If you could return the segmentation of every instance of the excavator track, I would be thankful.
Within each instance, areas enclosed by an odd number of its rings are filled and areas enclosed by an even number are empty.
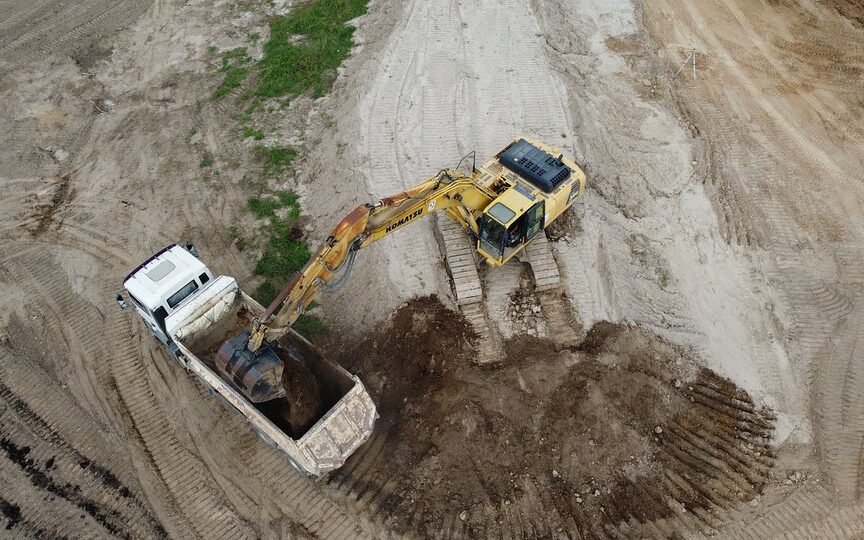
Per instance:
[[[557,261],[554,255],[554,245],[545,234],[540,234],[526,248],[526,259],[531,271],[535,288],[542,310],[543,317],[546,324],[547,335],[557,346],[568,347],[577,345],[583,336],[583,328],[577,318],[572,305],[563,290],[560,273]]]
[[[536,292],[543,292],[558,289],[561,284],[560,272],[552,251],[552,246],[545,234],[540,233],[525,247],[525,256],[530,266],[532,272]]]
[[[458,223],[448,218],[442,218],[438,220],[439,230],[443,239],[445,260],[448,267],[457,304],[461,306],[483,302],[483,293],[475,256],[475,249],[470,239]]]
[[[442,241],[441,245],[456,302],[465,318],[471,325],[478,337],[477,363],[484,364],[498,361],[501,357],[500,339],[494,331],[492,324],[488,319],[481,281],[475,256],[475,246],[458,223],[448,218],[441,217],[437,221]]]
[[[502,339],[495,327],[494,316],[490,314],[484,295],[482,282],[474,254],[474,246],[459,224],[449,219],[439,219],[438,224],[442,239],[442,248],[457,305],[478,336],[477,363],[484,364],[500,361],[502,357]],[[582,339],[582,327],[573,311],[573,307],[562,290],[560,272],[553,251],[553,245],[544,234],[540,234],[527,245],[522,259],[530,268],[535,292],[542,308],[542,314],[546,327],[545,334],[558,346],[564,347],[575,346]],[[512,286],[503,291],[496,291],[507,296],[513,293]],[[498,269],[492,276],[500,278],[505,269]]]

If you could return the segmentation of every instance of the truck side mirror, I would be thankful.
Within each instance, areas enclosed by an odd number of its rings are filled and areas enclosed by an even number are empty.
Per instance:
[[[192,242],[187,242],[185,245],[186,250],[192,255],[197,258],[199,258],[199,253],[197,249]]]
[[[123,298],[121,294],[117,293],[115,297],[115,300],[120,308],[121,309],[126,309],[128,306]]]

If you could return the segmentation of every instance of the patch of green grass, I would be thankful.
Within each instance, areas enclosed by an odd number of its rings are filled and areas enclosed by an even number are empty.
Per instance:
[[[283,284],[309,260],[310,254],[309,250],[296,230],[288,223],[271,220],[271,234],[266,242],[264,251],[255,268],[255,273]]]
[[[261,140],[265,137],[262,131],[256,128],[249,126],[244,126],[242,129],[242,134],[243,138],[247,138],[251,137],[255,140]]]
[[[250,197],[247,201],[247,209],[258,217],[265,218],[276,218],[276,210],[288,207],[287,219],[294,221],[299,217],[299,209],[298,196],[292,193],[281,191],[265,197]]]
[[[211,99],[216,100],[228,94],[235,89],[240,87],[244,81],[248,72],[248,65],[251,60],[245,48],[240,47],[223,52],[222,58],[222,64],[219,71],[224,74],[223,81],[212,94]]]
[[[257,217],[267,220],[264,250],[255,267],[255,274],[262,276],[265,280],[255,291],[255,298],[264,305],[268,305],[294,274],[304,266],[310,257],[310,251],[302,239],[302,232],[296,224],[300,212],[298,199],[295,194],[287,192],[276,192],[248,199],[246,209]],[[278,211],[286,208],[285,212]]]
[[[315,0],[296,9],[287,15],[273,18],[269,23],[270,36],[263,48],[264,56],[259,64],[261,70],[256,94],[264,99],[288,95],[299,95],[311,91],[313,97],[320,97],[329,91],[335,79],[336,70],[351,50],[354,27],[346,26],[346,22],[366,13],[367,0]]]
[[[296,155],[296,151],[290,147],[278,147],[280,146],[268,147],[259,144],[253,150],[256,158],[262,166],[262,171],[265,176],[276,176],[281,175],[284,171],[290,167]]]
[[[665,289],[669,283],[671,278],[670,277],[667,271],[663,270],[659,273],[659,274],[658,278],[660,286]]]
[[[207,168],[212,167],[214,163],[214,159],[208,154],[206,154],[201,160],[199,164],[200,168]]]
[[[213,92],[212,100],[218,99],[243,85],[248,74],[253,68],[257,77],[255,83],[247,85],[239,100],[248,104],[240,117],[243,137],[262,141],[264,133],[248,125],[253,114],[266,99],[275,98],[283,106],[287,106],[294,96],[309,93],[316,98],[328,93],[336,77],[336,71],[351,50],[354,29],[345,23],[365,13],[368,0],[311,0],[287,15],[270,18],[270,35],[263,47],[264,57],[254,65],[244,47],[223,52],[220,72],[224,73],[223,83]],[[253,148],[254,156],[261,166],[263,178],[257,188],[260,195],[247,199],[246,210],[266,221],[262,255],[255,265],[255,273],[265,279],[253,294],[260,303],[268,306],[283,287],[307,262],[311,255],[296,223],[300,213],[297,196],[288,192],[268,190],[265,178],[280,176],[291,167],[297,151],[290,147],[269,147],[258,145]],[[306,337],[327,332],[325,323],[313,315],[302,315],[293,327]],[[233,228],[231,232],[241,250],[248,245]],[[241,1],[229,7],[233,11],[246,9],[247,4]],[[249,41],[254,44],[260,40],[259,34],[248,34]],[[267,113],[274,112],[273,106],[268,104]]]

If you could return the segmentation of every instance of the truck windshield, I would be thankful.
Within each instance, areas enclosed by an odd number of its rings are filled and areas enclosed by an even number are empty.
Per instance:
[[[197,282],[194,279],[187,284],[167,299],[167,303],[169,307],[173,309],[187,297],[192,293],[197,290],[198,286]]]

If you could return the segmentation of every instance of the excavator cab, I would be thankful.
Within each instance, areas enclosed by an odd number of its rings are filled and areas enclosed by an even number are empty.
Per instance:
[[[538,200],[516,189],[510,189],[493,202],[484,212],[479,222],[478,250],[486,259],[489,264],[496,267],[504,264],[523,248],[522,247],[544,229],[545,199]]]
[[[492,267],[502,266],[566,210],[584,190],[585,175],[578,166],[550,147],[524,139],[518,139],[501,151],[488,163],[480,168],[496,179],[494,186],[505,186],[504,190],[494,189],[497,197],[484,208],[478,222],[478,250]]]

